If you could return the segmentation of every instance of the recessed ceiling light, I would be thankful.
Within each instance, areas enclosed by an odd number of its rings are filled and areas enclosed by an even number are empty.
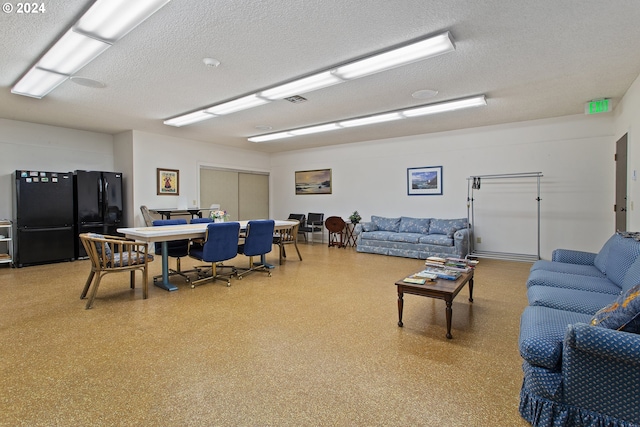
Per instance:
[[[213,67],[213,68],[217,67],[222,63],[218,60],[213,58],[205,58],[204,57],[203,62],[207,67]]]
[[[266,125],[258,125],[254,128],[258,130],[265,131],[272,130],[273,128],[272,126]]]
[[[438,91],[434,90],[426,89],[424,90],[419,90],[413,93],[412,92],[412,97],[416,99],[427,99],[435,97],[438,93]]]
[[[73,76],[69,79],[76,84],[87,87],[96,88],[102,88],[106,87],[106,84],[102,82],[88,78],[77,76]]]

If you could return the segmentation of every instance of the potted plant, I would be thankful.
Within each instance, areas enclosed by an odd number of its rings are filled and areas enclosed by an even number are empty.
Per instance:
[[[356,210],[349,216],[349,220],[354,224],[358,224],[362,218],[361,217],[357,210]]]

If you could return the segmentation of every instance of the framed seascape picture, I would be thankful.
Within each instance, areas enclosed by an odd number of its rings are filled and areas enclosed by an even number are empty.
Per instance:
[[[442,166],[429,166],[431,167],[409,168],[407,170],[407,183],[408,195],[443,195],[442,180]]]
[[[179,195],[179,170],[161,168],[157,168],[157,195]]]
[[[331,169],[320,169],[322,170],[298,171],[295,172],[295,195],[314,194],[332,194],[332,180]]]

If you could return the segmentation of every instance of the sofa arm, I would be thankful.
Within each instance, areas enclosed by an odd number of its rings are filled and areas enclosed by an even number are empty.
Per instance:
[[[565,336],[563,348],[562,368],[565,403],[624,420],[637,422],[640,418],[640,394],[637,389],[640,382],[640,335],[592,326],[582,323],[576,323],[568,326]]]
[[[470,228],[465,228],[456,231],[454,235],[454,242],[456,253],[463,257],[470,253],[469,252],[470,248],[469,248],[472,237],[473,239],[472,233]]]
[[[597,255],[596,253],[580,251],[564,249],[557,249],[552,252],[552,261],[559,262],[574,264],[587,265],[594,265],[595,259]]]

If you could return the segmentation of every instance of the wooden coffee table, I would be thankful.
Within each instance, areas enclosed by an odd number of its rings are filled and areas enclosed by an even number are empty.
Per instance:
[[[401,279],[394,284],[397,286],[398,298],[398,313],[399,319],[398,324],[399,328],[403,326],[402,318],[403,310],[403,297],[405,293],[444,300],[446,304],[446,315],[447,331],[446,338],[451,340],[452,301],[461,290],[465,284],[469,283],[469,301],[473,303],[473,283],[474,269],[469,272],[463,273],[458,279],[454,280],[438,279],[433,283],[429,283],[422,285],[407,283]]]

